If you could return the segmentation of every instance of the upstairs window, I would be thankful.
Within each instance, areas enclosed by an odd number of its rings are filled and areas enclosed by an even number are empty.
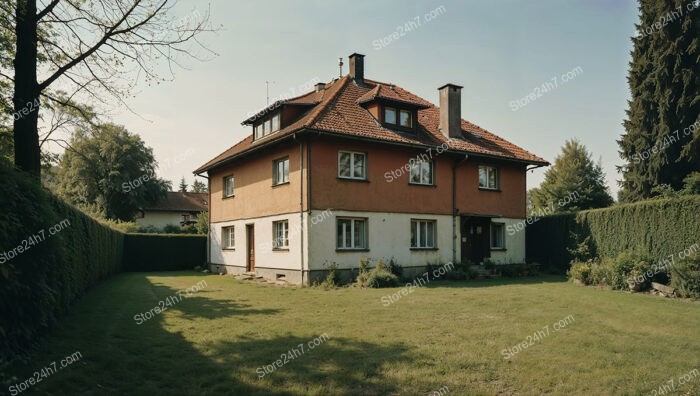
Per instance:
[[[413,125],[412,120],[412,113],[409,111],[405,110],[401,110],[400,113],[400,126],[408,128],[412,128]]]
[[[287,183],[289,182],[289,157],[283,159],[277,160],[273,162],[273,185],[277,185]]]
[[[499,185],[498,168],[491,166],[479,166],[479,189],[499,190]]]
[[[429,185],[433,185],[434,173],[433,162],[425,161],[415,162],[411,163],[410,168],[410,174],[409,183],[414,184]]]
[[[268,135],[275,132],[279,130],[281,126],[281,116],[279,112],[277,112],[265,118],[261,118],[259,122],[254,125],[254,139],[258,139]]]
[[[232,197],[234,194],[234,177],[232,176],[228,176],[224,178],[224,197]]]
[[[366,180],[366,154],[362,153],[340,151],[338,155],[338,177],[342,178],[362,180]]]
[[[396,108],[386,107],[384,109],[384,122],[390,124],[396,124]]]

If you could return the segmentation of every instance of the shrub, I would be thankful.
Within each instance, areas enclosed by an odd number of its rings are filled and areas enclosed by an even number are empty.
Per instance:
[[[394,257],[392,257],[389,261],[389,269],[391,273],[395,275],[398,279],[403,279],[403,267],[399,265]]]
[[[589,262],[584,263],[580,262],[573,262],[568,272],[569,280],[576,280],[586,285],[591,284],[591,263]]]
[[[683,297],[686,297],[700,299],[700,254],[697,254],[692,257],[677,261],[675,264],[670,267],[670,272],[671,286],[677,289],[678,294]]]
[[[503,264],[496,266],[502,277],[522,277],[530,275],[533,271],[524,263],[516,263],[514,264]]]
[[[326,290],[333,289],[337,287],[338,283],[338,279],[336,271],[339,268],[336,262],[329,263],[327,261],[322,265],[328,269],[328,273],[325,279],[321,282],[319,286]]]
[[[357,278],[357,284],[362,287],[367,287],[376,288],[397,286],[399,283],[399,278],[390,271],[390,266],[384,263],[383,260],[378,260],[375,267],[370,270],[369,265],[372,259],[361,259],[359,265],[359,274]]]

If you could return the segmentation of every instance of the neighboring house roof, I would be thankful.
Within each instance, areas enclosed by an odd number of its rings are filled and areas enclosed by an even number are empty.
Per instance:
[[[277,106],[285,104],[316,104],[296,121],[276,132],[254,141],[252,134],[198,168],[194,173],[201,173],[224,163],[243,154],[265,146],[270,143],[306,129],[340,136],[368,139],[390,143],[417,146],[438,146],[450,141],[439,129],[439,107],[395,85],[366,79],[360,85],[348,75],[328,83],[322,91],[316,91],[274,104]],[[470,153],[540,165],[548,165],[547,161],[466,120],[462,120],[461,124],[463,135],[461,139],[455,139],[448,144],[452,151]],[[418,109],[418,133],[408,133],[386,128],[361,105],[376,99],[380,99],[412,105]],[[250,119],[243,122],[248,123]]]
[[[200,212],[208,210],[208,193],[180,192],[167,192],[166,197],[154,205],[144,208],[143,211],[170,211],[193,212]]]

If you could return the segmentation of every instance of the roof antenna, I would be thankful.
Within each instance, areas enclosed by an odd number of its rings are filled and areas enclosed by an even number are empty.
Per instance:
[[[341,56],[339,59],[339,65],[338,63],[339,69],[339,78],[342,78],[343,75],[342,68],[344,64],[343,62],[343,58]]]

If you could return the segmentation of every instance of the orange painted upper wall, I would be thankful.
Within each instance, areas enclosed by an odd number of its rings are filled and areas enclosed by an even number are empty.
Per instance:
[[[311,209],[319,210],[327,209],[382,212],[439,214],[450,215],[452,211],[452,171],[455,161],[463,157],[444,153],[438,154],[436,150],[429,151],[317,136],[310,143],[306,142],[303,147],[304,169],[300,171],[299,143],[287,142],[252,155],[233,164],[210,172],[210,201],[211,221],[216,222],[298,212],[302,185],[304,210],[307,210],[307,145],[311,145]],[[456,206],[459,214],[473,214],[494,215],[513,218],[526,218],[526,176],[525,165],[504,162],[482,161],[471,157],[456,169]],[[367,155],[367,181],[358,181],[338,178],[338,151],[362,152]],[[420,157],[434,160],[434,187],[409,184],[409,173],[405,167],[411,159]],[[481,190],[478,186],[478,168],[480,164],[498,166],[500,191]],[[273,161],[286,156],[290,159],[290,183],[272,187]],[[223,177],[233,175],[235,179],[234,198],[223,198]]]
[[[456,157],[445,153],[438,154],[436,150],[428,151],[357,142],[341,139],[317,138],[311,144],[311,209],[338,209],[364,211],[439,214],[451,215],[452,211],[452,168]],[[526,180],[525,165],[516,165],[503,162],[481,162],[471,158],[457,168],[456,183],[457,187],[456,206],[460,213],[497,215],[507,217],[524,218],[526,214]],[[338,151],[353,151],[367,153],[368,181],[345,180],[338,177]],[[421,157],[434,160],[434,186],[426,186],[409,184],[409,175],[405,168],[411,158]],[[499,168],[500,191],[487,191],[478,189],[478,164],[495,165]]]
[[[225,167],[209,172],[210,182],[210,200],[211,222],[217,222],[295,212],[299,212],[300,190],[302,185],[300,175],[304,178],[303,185],[306,186],[306,169],[300,170],[299,142],[286,143],[252,155]],[[272,187],[273,161],[287,156],[290,160],[289,183]],[[230,198],[223,198],[223,178],[229,175],[234,175],[234,196]],[[306,190],[304,190],[303,200],[306,211]],[[304,147],[304,157],[306,148]]]

